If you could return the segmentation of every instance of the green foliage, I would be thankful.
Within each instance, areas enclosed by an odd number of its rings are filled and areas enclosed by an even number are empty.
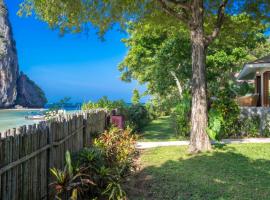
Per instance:
[[[133,95],[131,101],[133,105],[139,104],[140,102],[140,95],[138,90],[136,89],[133,90]]]
[[[134,153],[136,152],[135,146],[136,140],[136,136],[132,134],[130,129],[124,130],[120,130],[117,128],[111,128],[110,131],[107,131],[101,135],[98,139],[95,140],[95,145],[103,150],[106,156],[108,166],[117,167],[122,170],[125,169],[129,170],[131,166],[132,166]]]
[[[69,102],[71,98],[69,97],[64,97],[64,98],[59,100],[59,102],[54,103],[50,106],[49,111],[57,111],[63,109],[65,105]]]
[[[230,85],[226,85],[226,87],[219,91],[216,95],[214,99],[212,99],[209,121],[209,125],[208,129],[213,131],[207,131],[211,134],[214,134],[214,139],[218,140],[224,138],[228,138],[234,136],[239,135],[239,126],[238,128],[239,123],[240,111],[239,107],[234,99],[235,99],[235,95],[232,91]]]
[[[145,106],[141,104],[137,104],[135,105],[131,105],[128,110],[128,115],[127,117],[128,121],[128,125],[136,132],[140,132],[146,124],[148,124],[150,120],[149,117],[148,112]]]
[[[83,195],[85,189],[94,185],[96,185],[95,184],[90,176],[84,173],[87,169],[83,167],[78,168],[75,170],[72,165],[71,157],[69,151],[67,151],[65,157],[66,164],[64,169],[63,171],[55,168],[50,169],[50,171],[52,175],[55,179],[56,180],[50,184],[54,188],[55,192],[55,199],[64,199],[69,196],[71,196],[71,199],[76,199],[81,195]]]
[[[150,118],[149,117],[147,107],[139,103],[128,106],[123,100],[110,101],[107,97],[103,97],[100,99],[95,103],[91,102],[85,103],[82,106],[82,110],[85,110],[84,111],[93,109],[102,108],[109,110],[110,111],[115,110],[118,112],[115,114],[124,116],[125,120],[125,125],[126,127],[130,127],[136,132],[140,132],[144,126],[148,123]]]
[[[82,107],[80,108],[84,111],[90,110],[93,109],[102,108],[111,111],[115,109],[117,109],[120,114],[124,114],[127,107],[126,103],[122,100],[118,100],[114,101],[107,99],[109,98],[105,96],[101,98],[95,103],[90,101],[87,103],[83,103]]]
[[[255,137],[259,137],[260,135],[260,117],[258,116],[252,116],[248,117],[242,118],[240,120],[240,128],[241,136]],[[267,136],[267,133],[266,134]]]
[[[254,84],[251,84],[247,82],[243,82],[235,84],[235,87],[233,89],[236,95],[239,96],[243,96],[247,94],[251,94],[254,93],[255,89],[254,88]]]
[[[56,180],[52,185],[55,190],[55,197],[59,199],[63,198],[64,199],[113,199],[118,200],[126,199],[126,194],[123,188],[123,183],[125,179],[130,173],[134,165],[133,161],[136,154],[135,144],[136,142],[136,135],[131,134],[131,130],[120,130],[116,128],[112,128],[112,129],[103,133],[100,137],[96,139],[92,147],[83,149],[75,154],[71,157],[68,151],[66,154],[66,166],[64,171],[53,168],[51,171]]]
[[[214,109],[210,109],[208,116],[209,117],[208,124],[207,133],[211,140],[216,140],[216,141],[221,139],[220,137],[220,133],[222,126],[222,124],[224,124],[223,116],[222,116],[221,112],[218,111]]]
[[[174,26],[164,28],[164,25],[154,25],[153,23],[144,21],[136,24],[131,24],[128,31],[131,37],[122,41],[129,47],[129,51],[125,58],[119,66],[119,69],[122,73],[122,80],[127,81],[134,79],[138,80],[140,84],[147,83],[147,89],[149,94],[158,94],[164,96],[170,94],[171,88],[176,86],[175,81],[170,72],[174,72],[183,85],[190,76],[191,72],[190,64],[191,66],[191,61],[190,46],[188,33],[185,29],[180,29]]]
[[[65,106],[70,100],[72,98],[68,97],[65,97],[58,102],[52,104],[48,110],[48,111],[45,112],[45,119],[47,120],[51,120],[56,117],[60,115],[65,114],[65,110],[63,110]]]
[[[174,109],[172,110],[171,117],[173,121],[175,132],[177,136],[189,136],[190,130],[190,121],[191,103],[191,97],[190,95],[186,90],[181,99]]]
[[[151,121],[157,118],[158,117],[155,107],[149,102],[148,101],[145,105],[145,107],[148,113],[149,120]]]
[[[260,121],[259,116],[246,117],[240,116],[240,109],[235,100],[235,95],[233,85],[228,85],[217,93],[216,97],[211,104],[211,108],[209,112],[208,130],[207,131],[212,140],[219,140],[224,138],[237,137],[249,136],[250,137],[257,137],[259,134]]]

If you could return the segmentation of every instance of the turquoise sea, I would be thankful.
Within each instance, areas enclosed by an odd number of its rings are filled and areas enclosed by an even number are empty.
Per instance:
[[[37,123],[40,121],[30,120],[25,119],[25,116],[30,115],[34,112],[38,112],[38,110],[32,110],[28,109],[30,110],[0,110],[0,132],[2,132],[8,129],[18,127],[22,125],[25,125]]]

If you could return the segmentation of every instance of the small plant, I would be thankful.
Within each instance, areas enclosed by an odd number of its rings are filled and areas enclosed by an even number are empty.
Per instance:
[[[130,129],[125,130],[121,130],[117,128],[114,127],[102,134],[99,138],[95,140],[95,146],[96,146],[104,150],[104,152],[106,155],[108,163],[108,165],[115,166],[122,168],[124,166],[128,168],[130,167],[133,160],[134,155],[136,152],[135,143],[136,145],[136,136],[132,134]]]
[[[130,130],[120,130],[116,128],[112,128],[101,135],[95,142],[91,148],[86,148],[75,154],[71,157],[69,152],[66,153],[66,165],[63,171],[55,168],[51,169],[51,173],[55,177],[56,181],[51,184],[55,190],[55,199],[101,199],[122,200],[126,199],[126,194],[122,186],[125,179],[129,174],[134,165],[133,160],[136,153],[135,145],[136,136],[132,135]]]
[[[52,183],[51,184],[55,190],[55,198],[58,199],[66,199],[68,195],[73,200],[77,199],[79,195],[82,195],[85,190],[91,185],[95,185],[90,176],[84,173],[85,169],[86,168],[79,168],[75,170],[72,165],[71,158],[69,151],[67,151],[65,157],[66,164],[64,169],[63,171],[55,168],[50,169],[50,171],[53,176],[56,180]]]

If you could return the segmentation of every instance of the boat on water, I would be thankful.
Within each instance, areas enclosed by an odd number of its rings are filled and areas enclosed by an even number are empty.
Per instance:
[[[45,120],[45,115],[35,115],[31,116],[25,116],[25,119],[30,120]]]
[[[39,112],[33,112],[29,113],[29,115],[25,116],[25,119],[30,120],[45,120],[45,115],[43,113]]]

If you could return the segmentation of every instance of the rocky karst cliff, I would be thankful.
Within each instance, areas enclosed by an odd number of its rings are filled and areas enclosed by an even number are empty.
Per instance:
[[[47,102],[46,99],[44,92],[31,80],[24,74],[21,72],[18,79],[17,84],[17,97],[16,104],[21,106],[34,108],[37,107],[43,107],[46,103]]]
[[[47,101],[43,92],[38,86],[25,75],[23,73],[19,74],[19,70],[17,53],[14,38],[13,40],[12,29],[8,17],[8,12],[4,4],[3,0],[0,0],[0,108],[7,108],[12,107],[16,104],[26,107],[43,107],[46,102]]]
[[[2,1],[3,0],[0,0],[0,107],[9,107],[13,105],[16,99],[17,95],[17,89],[18,66],[18,62],[16,50],[15,45],[15,43],[12,37],[12,32],[8,17],[7,11]]]

